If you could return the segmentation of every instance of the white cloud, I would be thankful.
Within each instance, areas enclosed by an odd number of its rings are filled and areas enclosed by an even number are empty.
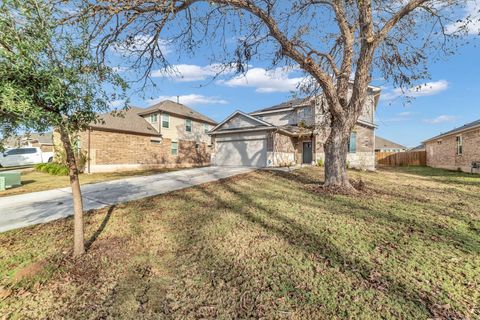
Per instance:
[[[462,17],[458,20],[446,26],[446,33],[451,34],[457,32],[464,33],[472,35],[476,35],[480,34],[480,21],[479,17],[480,7],[480,0],[468,0],[466,4]]]
[[[153,71],[151,75],[153,77],[168,77],[175,81],[180,82],[184,82],[197,81],[204,80],[210,77],[214,77],[220,73],[226,74],[230,74],[235,71],[233,67],[226,66],[221,64],[212,64],[205,66],[186,64],[172,65],[169,69],[161,69]]]
[[[120,66],[114,66],[113,68],[112,66],[112,71],[118,73],[122,73],[130,69],[128,67]]]
[[[187,95],[181,95],[178,97],[180,103],[187,105],[195,105],[216,104],[227,104],[228,102],[227,100],[214,96],[207,96],[195,94],[189,94]],[[177,101],[177,96],[159,96],[158,98],[146,100],[146,104],[153,105],[162,101],[166,100]]]
[[[239,75],[229,80],[219,80],[218,83],[231,87],[252,87],[256,88],[256,92],[262,93],[283,92],[295,91],[300,83],[305,80],[305,77],[289,77],[292,72],[296,71],[296,69],[288,68],[276,68],[272,70],[267,70],[263,68],[252,68],[247,71],[245,75]]]
[[[135,54],[139,54],[149,46],[153,39],[153,37],[148,35],[135,35],[132,39],[117,43],[112,46],[112,50],[116,53],[122,55]],[[158,39],[158,45],[163,55],[167,55],[172,52],[172,49],[169,42],[162,39]]]
[[[396,88],[389,92],[382,94],[381,99],[387,101],[393,100],[401,96],[410,97],[416,97],[429,96],[437,94],[447,89],[448,87],[448,82],[445,80],[438,80],[440,81],[430,82],[420,85],[404,90],[400,88]]]
[[[401,112],[396,114],[392,117],[384,119],[380,119],[382,123],[383,122],[385,123],[394,122],[401,122],[410,120],[411,117],[409,116],[413,115],[413,112],[407,111],[403,112]]]
[[[109,103],[110,107],[115,108],[121,107],[125,106],[126,100],[122,99],[124,100],[114,100]]]
[[[424,122],[431,124],[438,124],[446,122],[451,122],[457,119],[458,118],[457,116],[449,115],[440,115],[440,116],[430,119],[424,119]]]

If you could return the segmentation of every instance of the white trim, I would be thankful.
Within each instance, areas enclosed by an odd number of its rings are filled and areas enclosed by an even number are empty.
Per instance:
[[[294,107],[286,107],[284,108],[271,110],[263,111],[258,111],[250,113],[250,115],[258,115],[265,114],[278,113],[288,111],[293,111],[294,109]]]
[[[269,123],[254,117],[241,111],[237,110],[220,123],[211,130],[210,130],[209,134],[213,133],[216,130],[228,121],[234,117],[240,114],[263,125],[270,127],[274,127],[273,125]]]
[[[224,134],[237,133],[255,131],[260,131],[275,130],[278,128],[274,127],[258,127],[254,128],[247,128],[241,129],[243,128],[236,129],[232,129],[214,132],[210,132],[207,134],[212,135],[217,135]]]

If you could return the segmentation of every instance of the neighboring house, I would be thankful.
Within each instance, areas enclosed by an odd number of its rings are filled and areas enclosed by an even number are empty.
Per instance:
[[[4,145],[7,149],[11,148],[28,147],[36,147],[40,148],[44,152],[53,152],[53,132],[47,132],[45,133],[27,133],[23,135],[19,136],[12,137],[6,140]]]
[[[415,147],[408,149],[407,151],[417,152],[418,151],[426,151],[425,146],[423,143]]]
[[[454,170],[460,170],[466,172],[480,172],[480,169],[476,167],[473,163],[480,163],[480,119],[424,141],[427,157],[427,165],[433,167]]]
[[[247,114],[240,111],[235,112],[209,132],[212,137],[213,151],[212,161],[215,165],[234,166],[238,165],[260,167],[282,166],[293,164],[311,164],[324,158],[324,143],[328,135],[329,125],[329,118],[326,111],[326,102],[323,96],[313,98],[297,99]],[[364,110],[351,134],[347,159],[351,167],[363,168],[372,170],[375,168],[374,137],[375,126],[374,115],[380,92],[380,88],[370,87]]]
[[[77,147],[87,153],[88,159],[86,172],[98,172],[180,166],[184,167],[206,165],[210,163],[210,138],[207,133],[216,125],[215,121],[181,104],[167,100],[146,108],[140,108],[132,107],[120,116],[115,116],[109,113],[101,116],[102,121],[89,126],[89,129],[81,133],[77,142]]]
[[[378,136],[375,136],[375,152],[405,152],[407,148],[404,146]]]

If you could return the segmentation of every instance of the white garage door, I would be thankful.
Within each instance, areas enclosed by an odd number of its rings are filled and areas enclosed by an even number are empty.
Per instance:
[[[265,136],[261,137],[254,137],[241,139],[232,139],[228,140],[218,139],[216,143],[215,164],[219,166],[242,166],[265,167],[267,162],[267,145]]]

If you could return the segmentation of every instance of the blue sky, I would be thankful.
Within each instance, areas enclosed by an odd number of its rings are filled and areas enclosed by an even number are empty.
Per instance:
[[[160,69],[152,72],[152,79],[156,86],[147,86],[141,93],[131,89],[129,95],[130,103],[135,106],[146,107],[156,102],[166,99],[176,100],[178,95],[180,102],[216,120],[220,121],[237,109],[247,112],[266,107],[291,99],[297,85],[302,78],[298,71],[282,68],[267,70],[271,61],[253,60],[245,77],[228,71],[216,79],[211,79],[218,72],[218,67],[209,54],[211,48],[201,48],[192,56],[185,56],[176,51],[175,46],[165,44],[164,48],[167,58],[178,72],[167,77]],[[416,146],[423,140],[456,127],[480,118],[479,98],[480,94],[480,53],[478,36],[469,35],[470,43],[459,48],[456,54],[436,62],[431,61],[429,70],[432,78],[418,90],[413,90],[406,94],[415,97],[408,104],[402,92],[386,82],[377,79],[371,84],[382,87],[382,97],[377,109],[378,135],[410,147]],[[118,52],[112,52],[113,59],[120,68],[121,73],[127,80],[134,77],[132,70],[124,68],[122,59]],[[477,23],[471,33],[478,32],[479,27]]]

